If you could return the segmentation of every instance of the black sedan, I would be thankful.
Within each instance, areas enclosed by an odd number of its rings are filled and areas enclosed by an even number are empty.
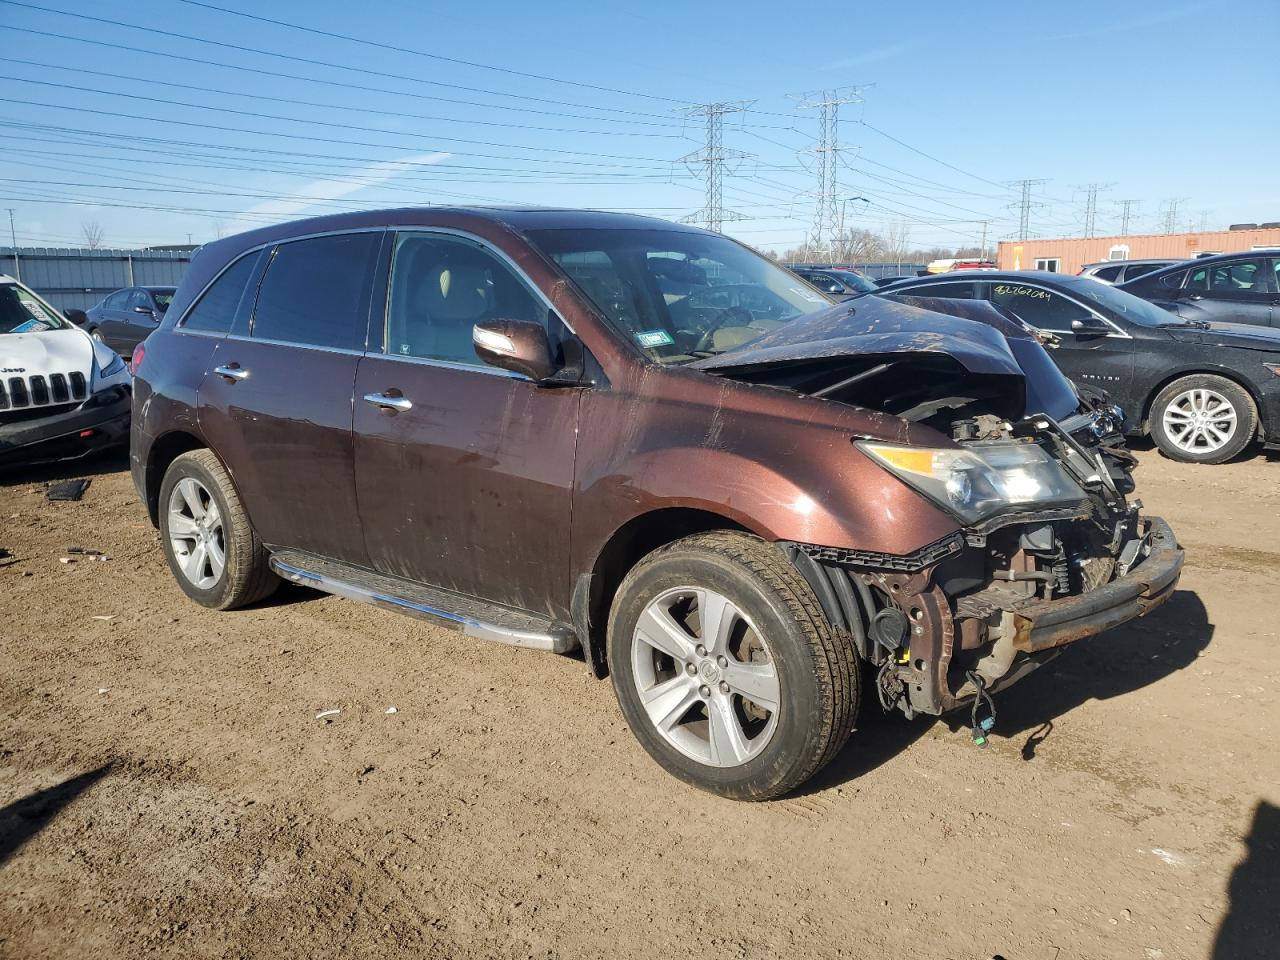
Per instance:
[[[86,312],[85,328],[94,338],[104,342],[123,357],[130,357],[135,346],[149,335],[159,324],[172,299],[175,288],[166,286],[137,286],[115,291]]]
[[[1246,252],[1218,255],[1183,262],[1120,284],[1119,288],[1187,319],[1280,327],[1280,250],[1257,250]]]
[[[816,266],[797,264],[789,267],[793,272],[821,290],[839,300],[846,300],[864,293],[873,292],[877,289],[876,284],[860,274],[846,268]]]
[[[1079,385],[1105,390],[1123,409],[1126,434],[1149,434],[1166,456],[1188,462],[1221,463],[1239,454],[1255,438],[1271,445],[1280,444],[1280,330],[1184,319],[1116,288],[1082,277],[1031,271],[989,274],[959,280],[953,275],[906,280],[881,291],[886,296],[986,300],[1045,335],[1058,366]]]

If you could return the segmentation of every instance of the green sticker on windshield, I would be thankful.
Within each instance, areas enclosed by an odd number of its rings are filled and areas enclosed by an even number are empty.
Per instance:
[[[672,336],[665,330],[638,331],[635,335],[636,340],[642,347],[649,348],[653,348],[670,345],[674,343]]]

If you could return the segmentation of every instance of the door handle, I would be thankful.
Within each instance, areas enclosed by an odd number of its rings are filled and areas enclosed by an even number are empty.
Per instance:
[[[237,364],[219,366],[214,368],[213,373],[226,378],[231,381],[241,381],[245,379],[249,376],[249,371],[241,368]]]
[[[388,393],[370,393],[363,396],[364,401],[392,413],[410,410],[413,406],[412,402],[407,398],[401,395],[392,395]]]

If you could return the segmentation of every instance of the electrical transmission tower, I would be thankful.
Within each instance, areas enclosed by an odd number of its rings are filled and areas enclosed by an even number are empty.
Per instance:
[[[1084,235],[1087,239],[1095,236],[1096,231],[1097,197],[1099,192],[1110,188],[1113,184],[1091,183],[1076,189],[1082,189],[1086,191],[1086,198]]]
[[[814,146],[805,152],[813,154],[817,188],[814,194],[815,205],[809,240],[811,248],[821,248],[830,239],[836,239],[840,215],[837,180],[839,157],[841,151],[849,148],[838,141],[839,108],[843,105],[863,101],[858,87],[846,87],[814,92],[795,96],[799,109],[814,109],[819,111],[819,130]]]
[[[1032,202],[1032,191],[1034,187],[1046,183],[1046,179],[1025,179],[1011,182],[1010,186],[1021,188],[1021,199],[1017,204],[1019,211],[1019,227],[1017,239],[1025,241],[1029,236],[1030,213],[1033,208],[1039,208],[1042,204]]]
[[[1120,235],[1128,237],[1130,224],[1132,206],[1140,202],[1135,199],[1125,199],[1116,201],[1122,208],[1122,213]]]
[[[705,142],[703,148],[680,158],[696,175],[705,180],[705,201],[702,209],[684,218],[685,222],[703,223],[710,230],[720,233],[724,220],[741,219],[741,215],[723,208],[723,183],[726,161],[746,159],[749,155],[744,152],[723,148],[723,119],[725,115],[747,110],[755,101],[696,103],[684,111],[685,116],[692,119],[700,118],[705,120]]]
[[[1164,233],[1172,233],[1176,232],[1177,218],[1178,209],[1180,204],[1185,198],[1171,198],[1166,202],[1164,214]]]

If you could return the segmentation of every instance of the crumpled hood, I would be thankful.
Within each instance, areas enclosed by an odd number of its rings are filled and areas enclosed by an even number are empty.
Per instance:
[[[80,372],[89,380],[92,374],[95,348],[101,346],[105,354],[103,368],[110,362],[112,351],[104,346],[96,344],[88,335],[78,328],[18,334],[0,334],[0,371],[18,373],[28,376]]]
[[[878,295],[867,295],[791,321],[776,330],[726,352],[689,364],[692,368],[717,371],[829,357],[921,353],[936,353],[951,357],[972,373],[1023,377],[1024,373],[1002,333],[989,325],[888,300]]]
[[[1225,346],[1276,353],[1280,353],[1280,329],[1242,324],[1222,323],[1210,323],[1209,330],[1188,325],[1164,328],[1174,340],[1181,342]]]

